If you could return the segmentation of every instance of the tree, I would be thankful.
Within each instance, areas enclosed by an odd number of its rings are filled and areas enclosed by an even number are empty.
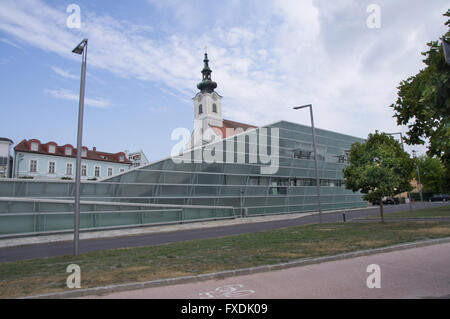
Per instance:
[[[441,193],[447,191],[447,187],[445,184],[445,168],[438,158],[426,156],[421,156],[416,159],[416,164],[419,168],[420,178],[421,183],[423,186],[423,193]],[[415,172],[414,176],[417,180],[416,174]]]
[[[408,125],[409,130],[406,134],[405,142],[411,145],[424,144],[428,138],[429,146],[427,154],[431,157],[436,155],[446,167],[446,178],[450,179],[450,65],[445,60],[442,42],[444,37],[450,37],[450,31],[438,41],[432,41],[428,43],[429,50],[421,54],[426,57],[424,61],[426,67],[417,74],[401,82],[398,88],[398,98],[396,102],[390,106],[394,109],[394,117],[397,118],[397,124],[402,125]],[[450,18],[450,9],[443,15]],[[450,27],[450,19],[444,24]]]
[[[381,222],[384,223],[384,216],[382,199],[386,196],[392,196],[412,189],[410,182],[412,173],[414,169],[414,162],[410,157],[403,149],[399,142],[395,140],[392,136],[377,131],[375,134],[369,134],[367,141],[364,143],[353,143],[350,150],[349,159],[350,165],[343,170],[346,188],[355,192],[360,190],[364,195],[364,199],[372,203],[378,201],[380,204],[380,210]]]

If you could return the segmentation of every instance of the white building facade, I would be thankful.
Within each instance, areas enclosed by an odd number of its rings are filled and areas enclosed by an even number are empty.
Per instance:
[[[59,146],[53,142],[43,144],[38,140],[32,139],[30,140],[24,140],[14,148],[15,151],[13,173],[13,177],[18,178],[43,179],[57,179],[70,180],[75,179],[76,173],[76,161],[77,149],[69,144]],[[131,163],[127,158],[124,152],[113,153],[109,153],[97,151],[95,147],[91,150],[83,146],[82,151],[81,180],[98,180],[116,175],[124,172],[130,169]]]
[[[10,154],[10,150],[11,146],[13,143],[13,141],[7,138],[0,137],[0,178],[6,178],[11,177],[12,169],[12,159]]]

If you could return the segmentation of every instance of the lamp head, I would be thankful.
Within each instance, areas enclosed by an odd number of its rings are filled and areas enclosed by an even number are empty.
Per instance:
[[[72,51],[74,53],[82,55],[81,54],[83,53],[84,49],[87,45],[88,41],[88,38],[87,40],[86,38],[82,40]]]
[[[312,107],[312,105],[310,104],[306,105],[293,107],[293,109],[297,110],[300,109],[308,107]]]

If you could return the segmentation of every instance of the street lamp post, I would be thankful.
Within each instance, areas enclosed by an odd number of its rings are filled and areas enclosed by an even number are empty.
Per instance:
[[[84,39],[71,51],[76,54],[82,55],[81,81],[80,86],[79,110],[78,117],[77,147],[76,168],[75,192],[74,223],[74,255],[78,257],[79,249],[79,239],[80,217],[80,190],[81,168],[82,140],[83,119],[84,107],[85,87],[86,69],[87,51],[88,39]]]
[[[423,197],[422,186],[420,176],[419,162],[417,160],[416,165],[417,172],[418,178],[418,184],[420,195],[420,199],[422,203],[423,201]],[[416,158],[416,152],[417,151],[413,150],[413,157]]]
[[[311,125],[312,130],[313,146],[314,153],[315,169],[316,184],[317,194],[318,207],[319,215],[319,223],[322,223],[322,212],[321,205],[320,186],[320,182],[318,170],[318,160],[317,153],[316,140],[314,124],[313,115],[312,104],[308,104],[308,105],[299,106],[292,108],[296,110],[305,108],[309,107],[310,111]]]
[[[401,132],[397,132],[399,133],[385,133],[388,135],[399,135],[400,137],[402,148],[404,152],[404,146],[403,137]],[[412,193],[408,192],[409,204],[409,208],[411,212],[412,210],[412,205],[411,194]]]

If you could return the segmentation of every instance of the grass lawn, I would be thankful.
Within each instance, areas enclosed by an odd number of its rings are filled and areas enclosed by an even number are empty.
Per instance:
[[[384,214],[384,218],[409,218],[432,217],[450,217],[450,205],[446,205],[438,206],[430,208],[414,210],[411,213],[409,210],[400,212]],[[378,210],[378,215],[376,216],[365,217],[360,219],[380,219],[379,212]]]
[[[67,290],[66,279],[69,274],[65,272],[68,265],[74,263],[81,267],[81,288],[87,288],[114,284],[135,282],[214,272],[290,261],[307,257],[314,257],[379,247],[425,239],[450,236],[450,223],[431,221],[433,222],[410,222],[379,224],[381,223],[351,223],[315,224],[220,238],[190,241],[147,247],[120,249],[82,254],[76,258],[72,256],[66,256],[5,263],[0,263],[0,298],[9,298]]]

